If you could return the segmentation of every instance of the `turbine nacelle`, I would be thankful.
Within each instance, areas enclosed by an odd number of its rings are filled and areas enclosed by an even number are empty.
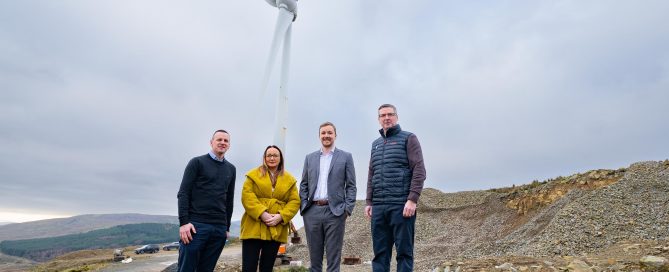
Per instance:
[[[278,8],[280,9],[284,9],[289,12],[293,14],[293,20],[294,22],[297,16],[297,0],[266,0],[266,2],[273,6]]]

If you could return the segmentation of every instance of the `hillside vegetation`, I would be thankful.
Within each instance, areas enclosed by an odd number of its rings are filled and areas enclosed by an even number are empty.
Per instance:
[[[30,267],[34,266],[35,262],[30,260],[14,256],[11,256],[0,253],[0,271],[6,272],[21,271],[28,271]]]
[[[0,251],[6,254],[25,258],[37,261],[45,261],[62,254],[74,251],[86,249],[115,248],[141,244],[170,242],[179,240],[178,233],[178,225],[172,224],[143,223],[117,226],[105,229],[96,230],[84,233],[45,238],[18,240],[10,240],[0,242]]]

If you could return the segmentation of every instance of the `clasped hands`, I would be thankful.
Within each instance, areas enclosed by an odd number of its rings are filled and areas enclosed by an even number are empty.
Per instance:
[[[260,218],[263,223],[269,227],[277,226],[279,224],[284,220],[280,214],[271,214],[265,211],[261,214]]]

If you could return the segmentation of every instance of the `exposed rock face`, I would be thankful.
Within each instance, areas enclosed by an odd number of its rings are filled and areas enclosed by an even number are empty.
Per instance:
[[[528,185],[524,186],[512,191],[508,197],[507,207],[517,210],[519,214],[526,215],[530,211],[550,205],[561,198],[573,189],[590,190],[598,189],[616,182],[622,178],[626,169],[620,169],[618,170],[593,170],[583,174],[575,174],[565,178],[560,177],[541,183],[535,181]]]
[[[516,252],[525,255],[547,255],[551,254],[568,255],[575,255],[585,252],[591,252],[624,240],[652,240],[667,239],[669,235],[669,191],[669,172],[664,164],[656,162],[635,163],[629,168],[624,177],[617,182],[603,188],[583,193],[568,204],[557,213],[541,234],[536,236],[530,244]]]

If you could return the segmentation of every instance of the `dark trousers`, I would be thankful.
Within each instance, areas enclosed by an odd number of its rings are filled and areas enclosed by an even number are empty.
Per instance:
[[[193,240],[189,244],[185,244],[180,240],[178,263],[178,272],[190,272],[194,271],[203,272],[213,271],[227,239],[227,226],[219,224],[210,224],[191,222],[195,228],[196,232],[193,236]]]
[[[242,272],[254,272],[258,271],[263,272],[271,272],[273,268],[278,252],[281,243],[276,241],[272,241],[256,239],[246,239],[242,241]]]
[[[406,218],[402,216],[404,205],[399,204],[387,205],[378,205],[374,204],[372,209],[371,230],[373,243],[374,257],[372,261],[372,268],[374,272],[382,272],[390,271],[390,259],[392,255],[392,248],[394,243],[397,253],[396,259],[398,272],[409,271],[413,271],[414,259],[413,253],[414,245],[415,222],[416,216]]]

